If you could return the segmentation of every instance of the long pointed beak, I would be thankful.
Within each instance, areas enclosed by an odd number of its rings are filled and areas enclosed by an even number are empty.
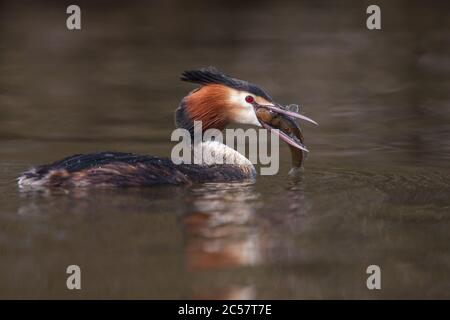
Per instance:
[[[293,146],[293,147],[297,148],[306,152],[309,152],[309,150],[297,139],[288,135],[279,129],[277,128],[272,127],[269,125],[265,123],[261,123],[264,128],[277,135],[281,139],[288,144]]]
[[[318,123],[310,118],[295,112],[289,111],[284,109],[279,105],[278,104],[273,106],[271,105],[260,105],[260,107],[263,107],[275,112],[281,114],[295,118],[301,119],[309,122],[314,124],[318,126]]]

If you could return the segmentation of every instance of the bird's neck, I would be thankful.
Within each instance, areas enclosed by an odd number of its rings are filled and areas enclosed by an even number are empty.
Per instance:
[[[194,149],[194,155],[195,163],[200,163],[206,165],[223,164],[227,164],[243,166],[254,167],[250,160],[243,155],[237,151],[220,142],[208,140],[192,144],[192,148]]]

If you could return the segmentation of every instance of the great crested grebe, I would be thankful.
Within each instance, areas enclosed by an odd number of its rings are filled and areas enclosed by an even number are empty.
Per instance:
[[[226,159],[225,164],[212,163],[207,160],[200,164],[175,164],[168,158],[159,158],[153,156],[114,152],[104,152],[74,155],[47,165],[35,167],[23,173],[18,179],[19,187],[60,187],[64,188],[77,187],[136,187],[166,184],[174,185],[207,182],[220,182],[241,181],[255,178],[256,171],[252,163],[237,151],[217,141],[201,141],[202,149],[207,148],[213,153]],[[299,127],[293,118],[300,118],[316,124],[313,120],[289,110],[278,104],[261,88],[248,82],[230,77],[212,67],[186,71],[181,75],[181,80],[201,85],[184,97],[175,112],[175,123],[178,128],[183,128],[193,134],[195,121],[201,121],[203,131],[212,128],[222,130],[230,123],[247,124],[261,126],[275,133],[291,147],[293,169],[302,167],[306,149],[303,144],[303,137]]]

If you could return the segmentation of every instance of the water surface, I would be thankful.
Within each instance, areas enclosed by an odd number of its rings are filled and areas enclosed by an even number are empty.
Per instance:
[[[224,2],[210,3],[142,2],[109,4],[81,2],[84,28],[79,33],[65,30],[65,6],[50,2],[19,4],[4,0],[0,12],[0,298],[10,298],[450,298],[450,93],[450,24],[448,3],[419,1],[382,2],[383,31],[368,31],[365,27],[365,3],[274,2],[260,1],[241,4]],[[304,113],[321,123],[319,128],[303,125],[307,145],[311,151],[304,174],[298,179],[288,178],[289,150],[283,145],[280,173],[275,176],[260,176],[255,183],[212,184],[127,190],[51,190],[19,192],[15,177],[31,165],[47,163],[74,153],[114,150],[165,156],[170,155],[173,112],[181,98],[194,86],[177,81],[182,70],[214,64],[228,73],[261,84],[281,103],[299,103]],[[72,263],[82,268],[82,291],[67,291],[65,268]],[[382,267],[382,291],[367,290],[365,268],[373,263]]]

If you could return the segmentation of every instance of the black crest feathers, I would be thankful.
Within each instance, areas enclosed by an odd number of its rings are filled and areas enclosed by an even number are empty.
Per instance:
[[[191,70],[183,72],[180,79],[183,81],[195,83],[202,85],[215,84],[221,84],[237,90],[246,91],[258,96],[262,97],[269,101],[273,101],[266,91],[260,87],[254,84],[248,82],[244,80],[233,78],[225,74],[214,67],[209,67],[203,68],[196,70]]]

